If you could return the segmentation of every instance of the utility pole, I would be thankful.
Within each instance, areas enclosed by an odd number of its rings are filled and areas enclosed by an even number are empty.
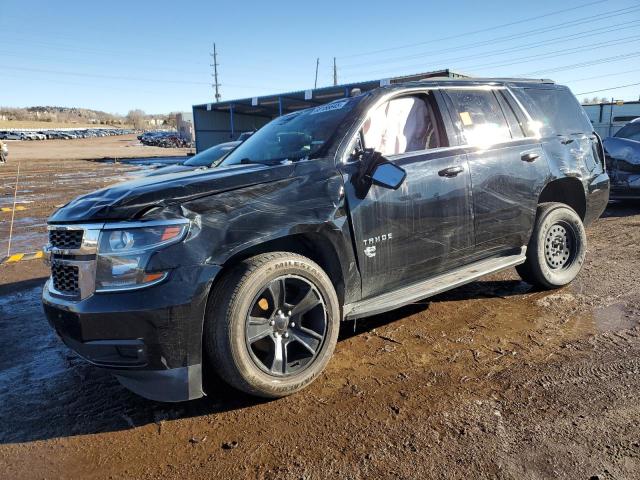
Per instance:
[[[219,92],[220,83],[218,81],[218,72],[217,68],[219,65],[217,61],[217,54],[216,45],[214,41],[213,46],[213,52],[214,53],[210,54],[214,62],[209,66],[213,67],[213,74],[214,82],[212,86],[215,92],[214,97],[216,102],[220,101],[221,96]]]
[[[611,136],[612,127],[613,111],[614,102],[614,98],[612,96],[611,100],[610,109],[610,115],[608,132],[608,136]]]
[[[315,76],[314,89],[318,88],[317,87],[318,72],[319,64],[319,56],[317,59],[316,65]]]
[[[333,85],[335,86],[338,84],[337,79],[337,70],[336,61],[336,57],[333,57]]]

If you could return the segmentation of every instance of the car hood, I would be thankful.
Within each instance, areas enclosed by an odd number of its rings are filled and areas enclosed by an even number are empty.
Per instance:
[[[632,163],[640,164],[640,142],[634,140],[616,137],[609,137],[604,140],[603,143],[607,155],[615,159],[622,160]]]
[[[293,175],[294,168],[293,164],[272,166],[249,164],[195,171],[191,171],[142,178],[117,184],[76,198],[55,212],[49,219],[49,223],[71,223],[122,220],[134,218],[150,208],[167,206],[252,185],[280,180]]]
[[[172,165],[159,168],[152,171],[146,176],[150,177],[153,176],[157,176],[171,174],[180,172],[191,171],[201,167],[195,167],[182,164],[175,164],[177,165]]]

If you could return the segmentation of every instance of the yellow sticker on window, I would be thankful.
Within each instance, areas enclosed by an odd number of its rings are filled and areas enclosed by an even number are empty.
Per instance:
[[[463,125],[468,126],[473,124],[473,122],[470,114],[468,113],[470,112],[460,112],[459,115],[463,123]]]

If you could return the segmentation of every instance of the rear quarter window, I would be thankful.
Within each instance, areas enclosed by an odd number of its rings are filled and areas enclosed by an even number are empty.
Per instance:
[[[513,89],[514,93],[529,110],[534,119],[542,123],[543,128],[541,134],[546,135],[556,135],[591,134],[593,130],[590,120],[573,94],[565,87],[556,87],[552,88],[535,88]]]

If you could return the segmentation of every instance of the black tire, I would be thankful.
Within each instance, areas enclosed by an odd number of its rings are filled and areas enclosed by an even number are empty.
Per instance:
[[[314,262],[303,256],[287,252],[273,252],[246,259],[224,275],[212,293],[205,320],[204,345],[212,367],[223,380],[237,389],[253,395],[269,398],[278,398],[297,392],[312,382],[324,369],[333,353],[339,332],[340,308],[334,288],[326,273]],[[293,310],[278,314],[284,305]],[[319,302],[312,308],[298,314],[314,302]]]
[[[579,273],[585,260],[587,245],[586,233],[582,221],[576,212],[567,205],[560,203],[542,203],[538,208],[535,224],[527,250],[527,258],[525,263],[516,267],[518,274],[526,282],[545,289],[553,289],[561,287],[571,282]]]

